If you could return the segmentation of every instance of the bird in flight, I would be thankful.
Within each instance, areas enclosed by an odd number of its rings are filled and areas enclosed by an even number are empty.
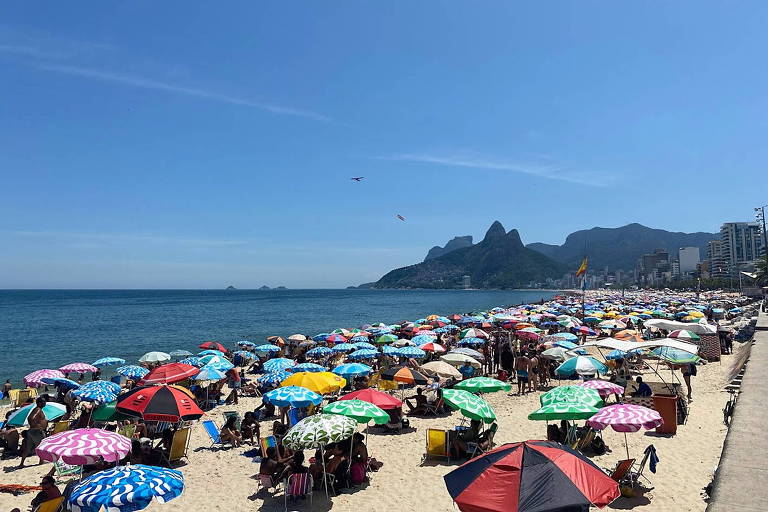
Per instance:
[[[361,176],[362,177],[351,177],[350,179],[357,182],[360,182],[365,178]]]
[[[405,221],[406,220],[402,215],[398,214],[396,214],[396,218],[397,218],[402,221]]]

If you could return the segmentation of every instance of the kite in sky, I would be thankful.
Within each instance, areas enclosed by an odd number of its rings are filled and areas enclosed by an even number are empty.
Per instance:
[[[402,215],[398,214],[396,214],[396,218],[397,218],[402,221],[405,221],[406,220]]]
[[[361,176],[362,177],[355,177],[349,178],[352,180],[358,182],[360,182],[365,178]]]

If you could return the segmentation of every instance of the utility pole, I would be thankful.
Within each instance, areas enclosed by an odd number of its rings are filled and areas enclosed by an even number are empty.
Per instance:
[[[763,242],[763,249],[767,267],[765,268],[768,273],[768,232],[766,228],[765,208],[768,207],[768,204],[758,207],[754,208],[756,213],[756,217],[758,222],[762,222]]]

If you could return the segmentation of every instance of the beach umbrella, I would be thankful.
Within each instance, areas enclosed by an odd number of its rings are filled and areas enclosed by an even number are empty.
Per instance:
[[[482,366],[480,362],[473,358],[469,356],[459,353],[452,352],[439,357],[441,360],[455,366],[461,366],[465,363],[469,363],[472,367],[479,368]]]
[[[237,346],[242,347],[247,349],[251,349],[255,347],[256,347],[256,343],[252,342],[248,340],[242,340],[237,342]]]
[[[294,407],[298,408],[307,407],[311,405],[319,405],[324,400],[321,395],[306,388],[297,386],[278,387],[268,392],[263,395],[263,400],[276,406],[283,407]]]
[[[591,417],[600,410],[593,406],[581,403],[573,402],[552,402],[539,408],[539,409],[528,415],[528,419],[533,420],[544,420],[548,421],[565,420],[573,420],[586,419]]]
[[[288,378],[291,374],[286,371],[277,371],[279,372],[266,373],[258,377],[257,380],[260,384],[275,386],[279,386],[281,382]]]
[[[148,507],[153,499],[160,503],[165,503],[179,496],[184,491],[184,477],[180,471],[148,465],[136,464],[137,465],[119,466],[93,474],[74,486],[67,500],[69,510],[76,512],[98,512],[103,509],[109,512],[134,512]]]
[[[488,339],[489,337],[488,333],[480,329],[474,328],[469,328],[460,331],[459,337],[460,339],[469,338],[475,338]]]
[[[199,369],[196,368],[197,373],[194,375],[193,380],[198,382],[203,381],[218,381],[223,379],[226,377],[225,373],[213,367],[207,365]]]
[[[102,422],[119,421],[131,417],[117,411],[116,408],[117,400],[112,401],[112,402],[100,404],[96,408],[92,410],[91,416],[91,420],[95,422]]]
[[[215,355],[209,355],[199,358],[199,363],[205,366],[209,366],[219,370],[225,372],[234,367],[233,363],[227,359],[223,357]]]
[[[629,458],[629,452],[626,437],[626,432],[636,432],[643,428],[647,430],[659,427],[664,424],[661,416],[657,411],[638,405],[622,403],[608,406],[603,408],[595,415],[588,419],[587,424],[591,427],[597,430],[602,430],[610,426],[616,431],[624,433],[625,437],[625,445],[627,452],[627,458]]]
[[[484,360],[484,357],[482,353],[474,349],[469,348],[465,347],[458,348],[450,349],[449,354],[462,354],[474,359],[480,361]]]
[[[571,333],[556,333],[550,336],[568,341],[577,341],[578,337]]]
[[[280,346],[284,346],[285,345],[285,341],[282,337],[278,336],[268,336],[266,339],[267,342]]]
[[[101,461],[112,462],[118,462],[131,451],[131,440],[117,433],[95,428],[84,428],[60,432],[42,440],[35,451],[40,460],[52,462],[59,461],[72,465],[79,465],[94,464]]]
[[[208,341],[200,344],[197,348],[206,349],[217,350],[226,354],[227,350],[221,343],[214,341]]]
[[[287,369],[288,372],[323,372],[327,371],[327,368],[321,365],[315,363],[305,362],[294,366]]]
[[[24,427],[28,427],[28,417],[31,412],[37,405],[33,403],[22,407],[11,414],[8,418],[7,422],[8,426]],[[52,421],[66,414],[67,410],[65,405],[55,402],[47,402],[43,409],[43,413],[48,421]]]
[[[120,358],[116,357],[103,357],[93,362],[93,366],[100,367],[113,365],[118,364],[125,364],[125,359]]]
[[[582,404],[594,407],[600,407],[604,404],[600,395],[596,390],[577,385],[566,385],[564,386],[558,386],[552,389],[540,396],[540,404],[543,406],[555,403],[560,403],[565,402]]]
[[[85,363],[81,362],[75,362],[61,367],[58,369],[62,372],[67,373],[88,373],[97,372],[98,368],[90,364]]]
[[[347,380],[334,373],[324,371],[322,372],[298,372],[294,373],[280,384],[284,387],[289,386],[302,387],[320,394],[325,394],[332,393],[346,386]]]
[[[347,379],[352,378],[359,376],[365,375],[369,375],[374,370],[369,366],[364,364],[356,363],[347,363],[336,367],[331,371],[338,375],[340,375]]]
[[[419,359],[426,357],[426,352],[420,348],[414,347],[402,347],[392,354],[401,357]]]
[[[203,363],[200,362],[200,358],[199,357],[191,356],[193,357],[188,357],[179,361],[181,363],[199,367],[203,366]]]
[[[612,394],[623,396],[625,389],[623,387],[605,380],[594,379],[580,383],[578,385],[588,389],[594,389],[602,397],[606,397]]]
[[[356,349],[359,350],[377,350],[377,348],[372,344],[365,341],[358,341],[353,344]]]
[[[159,366],[150,371],[142,380],[141,384],[145,385],[162,384],[171,384],[189,379],[199,373],[200,369],[194,366],[178,362],[166,364]]]
[[[388,344],[397,341],[397,336],[390,334],[384,334],[376,338],[375,342],[378,344]]]
[[[608,360],[615,360],[627,358],[628,352],[616,349],[611,351],[607,354],[605,355],[605,359]]]
[[[555,370],[557,375],[568,376],[578,373],[580,375],[606,374],[608,369],[605,365],[593,357],[589,356],[576,356],[564,362]]]
[[[385,345],[381,347],[381,352],[383,355],[392,356],[394,357],[396,355],[398,348],[393,345]]]
[[[484,344],[486,340],[476,337],[467,337],[460,340],[459,339],[458,346],[479,346]]]
[[[346,337],[340,334],[337,334],[333,333],[326,337],[325,341],[331,343],[338,343],[340,344],[345,343],[348,341]]]
[[[541,356],[545,358],[560,361],[564,361],[574,356],[565,349],[560,347],[555,347],[546,350],[542,352]]]
[[[184,358],[185,357],[191,356],[193,355],[190,351],[184,350],[175,350],[169,353],[169,355],[173,357],[180,357]]]
[[[332,334],[330,333],[321,333],[312,337],[312,341],[322,342],[326,341],[326,338]]]
[[[381,379],[384,380],[394,381],[406,384],[410,384],[423,385],[428,383],[427,378],[419,372],[407,367],[395,366],[396,367],[391,367],[381,372]]]
[[[330,349],[335,353],[340,353],[353,351],[357,348],[352,344],[343,342],[337,344]]]
[[[89,382],[81,386],[76,390],[72,391],[72,395],[80,400],[84,401],[100,403],[108,403],[117,399],[118,394],[121,390],[120,386],[114,382],[101,380]]]
[[[454,385],[454,389],[460,389],[474,393],[482,393],[500,391],[510,391],[512,386],[508,383],[497,379],[485,377],[474,377],[462,381]]]
[[[366,349],[359,349],[347,355],[347,359],[355,360],[360,359],[373,359],[379,357],[380,353],[376,350]]]
[[[266,344],[258,345],[253,348],[253,352],[261,354],[267,354],[276,353],[282,350],[278,346],[271,344]]]
[[[466,417],[482,421],[486,423],[491,423],[496,419],[496,415],[490,405],[483,399],[467,391],[459,389],[442,389],[442,396],[445,402],[454,410],[458,410]]]
[[[212,355],[220,357],[224,357],[224,353],[218,350],[211,349],[207,349],[202,351],[197,354],[198,357],[202,357]]]
[[[563,348],[567,350],[571,350],[576,349],[580,346],[579,345],[570,341],[564,340],[557,340],[552,343],[553,346]]]
[[[675,330],[671,332],[667,337],[680,340],[687,341],[700,341],[700,336],[692,331],[686,330]]]
[[[388,410],[401,408],[403,404],[400,400],[391,395],[372,388],[367,388],[349,393],[340,397],[338,401],[353,400],[361,400],[375,405],[381,409]]]
[[[352,399],[348,400],[338,400],[324,407],[323,414],[336,414],[349,417],[360,423],[368,423],[373,420],[375,424],[387,424],[390,420],[390,416],[384,410],[369,402],[357,399]]]
[[[333,353],[331,349],[327,347],[316,347],[306,352],[307,357],[325,357]]]
[[[471,460],[444,476],[444,480],[449,493],[461,512],[532,512],[587,510],[591,504],[602,509],[621,495],[618,483],[585,456],[570,447],[551,441],[524,441],[526,442],[504,444]]]
[[[64,378],[57,378],[53,379],[47,378],[43,378],[42,380],[44,384],[52,385],[63,390],[68,390],[77,389],[80,387],[80,383],[70,379]]]
[[[149,352],[145,354],[139,358],[139,362],[151,363],[158,362],[163,362],[168,361],[172,358],[169,354],[162,352],[156,351],[152,351],[154,352]]]
[[[652,350],[651,353],[664,360],[670,363],[679,365],[686,364],[696,364],[701,358],[697,355],[672,347],[659,347]]]
[[[436,376],[444,378],[450,378],[461,379],[462,377],[461,373],[453,366],[443,361],[431,361],[420,366],[420,371],[425,374],[431,376]]]
[[[446,351],[445,347],[437,343],[432,342],[428,342],[418,347],[425,352],[442,353]]]
[[[322,413],[306,417],[300,421],[288,431],[283,439],[284,446],[292,450],[315,449],[331,443],[339,442],[349,438],[356,432],[357,421],[344,415]]]
[[[264,363],[263,368],[266,372],[272,373],[280,371],[285,370],[296,365],[296,363],[294,360],[286,358],[275,358]]]
[[[134,365],[118,367],[115,371],[118,374],[134,380],[137,380],[144,377],[149,373],[148,369],[140,366]]]
[[[292,334],[294,335],[290,335],[287,339],[290,341],[299,342],[306,341],[307,339],[306,335],[300,334]]]
[[[643,340],[641,335],[638,331],[631,329],[627,329],[616,333],[613,337],[620,340],[625,341],[642,342]]]
[[[246,360],[252,359],[253,360],[257,359],[258,356],[253,352],[246,350],[240,350],[233,353],[234,356],[238,356],[243,359]]]
[[[116,410],[132,416],[140,416],[146,421],[165,421],[174,422],[199,419],[204,413],[196,404],[194,396],[188,389],[174,385],[161,385],[157,386],[146,386],[138,387],[119,397]]]
[[[413,341],[417,338],[415,338],[412,340],[405,339],[403,338],[398,339],[389,346],[385,345],[381,348],[391,348],[396,347],[398,348],[408,346],[416,346],[417,342]],[[432,338],[429,340],[432,341]]]
[[[23,379],[25,384],[29,387],[35,388],[44,385],[43,379],[50,379],[65,378],[64,374],[59,370],[47,369],[41,369],[26,375]]]

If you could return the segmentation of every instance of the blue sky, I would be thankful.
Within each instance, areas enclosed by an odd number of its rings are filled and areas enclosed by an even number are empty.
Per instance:
[[[634,222],[675,231],[715,231],[723,221],[752,220],[752,207],[767,203],[768,68],[764,66],[768,5],[764,2],[581,2],[565,2],[343,2],[230,2],[223,4],[174,1],[6,3],[0,27],[0,171],[3,185],[0,189],[0,287],[183,288],[238,286],[338,287],[373,280],[388,270],[421,260],[429,247],[466,233],[479,238],[494,219],[520,231],[524,241],[559,243],[573,230]]]

